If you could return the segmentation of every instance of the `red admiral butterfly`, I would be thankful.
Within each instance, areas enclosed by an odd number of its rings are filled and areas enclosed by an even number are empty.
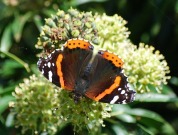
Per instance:
[[[108,103],[113,104],[122,104],[131,102],[134,100],[136,91],[130,90],[130,88],[127,81],[127,77],[123,74],[122,69],[123,61],[115,55],[106,51],[100,51],[96,54],[93,53],[93,46],[87,41],[80,39],[71,39],[66,42],[62,50],[57,49],[50,54],[47,58],[40,58],[37,64],[39,69],[42,73],[49,81],[58,86],[69,91],[73,92],[74,96],[74,102],[78,102],[81,97],[85,96],[96,101]]]

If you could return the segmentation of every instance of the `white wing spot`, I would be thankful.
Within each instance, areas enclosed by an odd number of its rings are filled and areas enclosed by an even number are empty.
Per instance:
[[[44,70],[42,68],[42,74],[44,74]]]
[[[52,65],[53,66],[55,66],[53,62]]]
[[[51,67],[51,63],[49,61],[48,63],[48,67],[50,68]]]
[[[125,90],[123,90],[122,89],[121,94],[125,94]]]
[[[126,95],[126,99],[128,99],[128,94],[126,92],[125,97]]]
[[[122,88],[118,88],[118,91],[122,90],[120,89]]]
[[[124,100],[123,99],[122,104],[126,104],[126,100]]]
[[[119,96],[114,96],[114,97],[110,102],[110,104],[114,104],[119,98]]]
[[[50,58],[51,58],[51,54],[47,57]]]
[[[49,71],[48,74],[48,78],[51,83],[52,81],[52,71]]]

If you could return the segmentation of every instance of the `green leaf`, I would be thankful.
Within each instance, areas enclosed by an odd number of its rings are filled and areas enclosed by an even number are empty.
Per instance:
[[[105,2],[107,0],[77,0],[75,1],[76,5],[79,5],[91,2]]]
[[[15,55],[11,53],[7,52],[0,51],[0,53],[1,53],[13,59],[19,63],[19,64],[23,65],[27,72],[31,72],[30,71],[29,65]]]
[[[176,1],[176,3],[175,10],[177,14],[178,12],[178,1]]]
[[[123,122],[130,123],[135,123],[136,121],[135,117],[132,116],[127,114],[120,114],[122,115],[117,115],[116,118],[117,118],[123,121]]]
[[[53,13],[54,15],[56,11],[55,11],[51,9],[46,9],[42,11],[44,15],[48,16],[49,18]]]
[[[136,125],[140,128],[139,131],[140,132],[142,132],[142,134],[147,135],[153,135],[155,134],[143,126],[139,124]],[[143,134],[143,132],[144,132],[144,133]],[[140,134],[140,133],[139,132],[139,134]]]
[[[127,105],[114,105],[112,110],[113,112],[112,111],[111,116],[114,116],[124,122],[131,123],[135,123],[136,121],[135,117],[131,116],[129,113],[129,116],[127,112],[128,112],[132,109]]]
[[[135,121],[140,124],[144,127],[150,131],[150,133],[155,133],[153,134],[160,133],[165,134],[176,135],[176,133],[172,126],[167,122],[158,114],[154,112],[144,109],[136,108],[138,109],[132,109],[127,105],[114,105],[113,108],[113,113],[112,111],[111,116],[114,116],[118,118],[119,114],[120,116],[120,118],[123,114],[125,115],[129,115],[137,120]],[[127,120],[123,120],[125,119],[123,117],[122,121],[127,122]]]
[[[170,95],[159,94],[151,93],[147,93],[143,94],[136,94],[136,101],[143,102],[178,102],[178,99],[174,94]]]
[[[41,28],[43,24],[41,18],[41,17],[36,15],[35,17],[34,15],[34,22],[36,25],[39,31],[41,31]]]
[[[13,113],[9,113],[8,115],[5,123],[6,127],[12,127],[14,124],[14,118],[15,114]]]
[[[116,104],[114,104],[112,109],[112,113],[118,112],[116,113],[118,114],[122,114],[131,110],[131,108],[127,105],[122,104],[124,105]]]
[[[12,24],[12,28],[14,39],[17,41],[15,42],[19,42],[21,38],[23,29],[25,24],[29,19],[32,15],[32,13],[31,12],[27,12],[27,13],[23,15],[15,14],[15,18]]]
[[[9,77],[13,75],[16,71],[16,69],[21,68],[22,68],[22,65],[13,60],[9,59],[7,60],[3,63],[3,64],[1,68],[3,70],[0,70],[0,73],[1,77]]]
[[[176,97],[176,94],[175,93],[170,86],[166,85],[162,85],[162,89],[161,94],[164,94],[174,98]]]
[[[122,125],[118,124],[116,125],[114,125],[110,128],[112,128],[116,135],[127,135],[128,134],[127,129],[125,129]]]
[[[14,97],[10,95],[8,95],[6,96],[0,97],[0,114],[5,111],[8,107],[10,101],[14,100]]]
[[[152,119],[155,121],[163,122],[163,120],[159,115],[154,112],[147,110],[138,108],[136,109],[132,109],[132,111],[126,112],[131,115],[144,117]]]
[[[5,87],[5,88],[0,85],[0,95],[3,95],[11,93],[15,88],[15,85],[11,85],[7,87]]]
[[[0,50],[0,51],[7,52],[8,52],[11,47],[12,43],[12,34],[11,36],[12,32],[12,25],[10,24],[7,26],[6,27],[4,31],[1,39]]]
[[[157,133],[168,134],[172,135],[176,135],[176,133],[172,126],[161,117],[161,116],[154,112],[143,109],[132,109],[132,111],[128,112],[127,113],[136,117],[137,117],[137,122],[138,122],[143,125],[144,125],[148,128],[149,128],[150,131]]]
[[[3,119],[2,115],[0,115],[0,122],[4,124],[5,122],[4,117]]]
[[[132,116],[127,114],[126,112],[128,112],[132,109],[127,105],[121,105],[123,106],[119,105],[114,105],[113,107],[113,111],[111,115],[113,115],[117,118],[124,122],[131,123],[135,123],[136,121],[135,117]]]

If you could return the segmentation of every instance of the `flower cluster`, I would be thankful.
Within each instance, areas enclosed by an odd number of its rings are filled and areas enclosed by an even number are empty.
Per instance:
[[[22,133],[30,132],[33,134],[38,134],[43,132],[47,132],[50,134],[55,134],[58,128],[65,123],[71,123],[74,127],[74,132],[79,132],[85,129],[92,130],[92,132],[98,132],[100,125],[104,126],[103,121],[104,118],[110,117],[111,105],[98,103],[99,102],[94,102],[89,99],[83,98],[77,105],[74,101],[70,96],[69,92],[61,90],[52,84],[48,82],[48,80],[41,76],[36,77],[35,74],[28,79],[24,79],[24,83],[19,84],[19,86],[15,90],[13,94],[17,101],[9,103],[12,108],[13,106],[13,110],[16,114],[16,127],[22,127]]]
[[[59,114],[59,113],[61,114],[61,118],[62,120],[72,124],[74,128],[74,133],[75,131],[78,132],[83,131],[86,129],[87,129],[93,133],[97,133],[101,125],[104,126],[105,126],[103,123],[105,118],[109,118],[110,116],[111,108],[112,106],[108,104],[103,103],[95,102],[90,99],[84,97],[76,104],[73,99],[71,93],[68,92],[64,90],[63,89],[60,93],[58,98],[60,99],[59,107],[57,107],[61,109],[56,110],[56,113]]]
[[[24,83],[20,83],[18,87],[17,86],[14,93],[13,91],[13,95],[16,99],[16,100],[13,104],[11,101],[10,105],[13,105],[13,110],[16,114],[16,127],[22,127],[22,133],[25,134],[26,132],[30,132],[33,134],[40,134],[38,133],[43,132],[47,131],[51,134],[55,133],[57,131],[57,127],[60,123],[60,120],[57,118],[60,116],[53,115],[52,110],[55,109],[59,102],[59,100],[57,97],[56,89],[54,86],[47,82],[47,80],[42,77],[39,78],[34,75],[29,77],[29,79],[24,79]]]
[[[164,56],[158,51],[154,51],[154,47],[142,44],[141,42],[138,47],[132,44],[130,40],[128,38],[130,33],[126,27],[125,28],[126,21],[121,17],[117,15],[112,16],[108,16],[104,14],[103,16],[96,15],[96,22],[98,30],[99,42],[100,44],[96,47],[105,49],[115,53],[116,54],[124,61],[124,69],[126,74],[128,75],[129,81],[134,87],[137,92],[137,93],[141,93],[150,92],[148,91],[156,92],[154,91],[160,92],[162,84],[166,84],[168,79],[171,77],[166,75],[170,72],[166,61],[164,60]],[[154,86],[154,90],[149,87],[150,86]]]
[[[170,72],[169,70],[169,66],[168,68],[167,63],[164,59],[164,57],[159,51],[155,51],[154,47],[143,44],[145,43],[140,43],[138,48],[134,48],[132,53],[131,51],[127,56],[127,61],[125,64],[125,70],[127,75],[128,73],[129,77],[129,82],[134,85],[134,88],[140,93],[151,92],[149,91],[155,92],[155,90],[159,93],[160,93],[162,88],[162,84],[167,84],[167,80],[171,77],[166,75]],[[154,86],[154,90],[153,88]]]
[[[119,44],[126,44],[126,45],[130,43],[130,40],[128,39],[130,32],[129,32],[127,27],[125,27],[126,23],[126,22],[120,15],[119,17],[116,13],[114,16],[107,16],[106,14],[100,15],[96,14],[95,16],[96,20],[95,21],[98,29],[99,43],[100,43],[99,46],[100,48],[109,49],[111,50],[109,51],[116,51],[114,52],[118,53],[115,47]]]
[[[46,24],[43,26],[42,31],[39,38],[38,37],[38,42],[36,45],[37,48],[41,48],[46,50],[46,51],[50,50],[54,48],[60,48],[64,42],[65,43],[68,39],[75,38],[82,38],[88,40],[93,43],[98,44],[97,30],[94,22],[94,18],[91,12],[82,13],[74,9],[69,9],[67,13],[61,10],[58,10],[57,14],[52,16],[51,18],[46,19]]]

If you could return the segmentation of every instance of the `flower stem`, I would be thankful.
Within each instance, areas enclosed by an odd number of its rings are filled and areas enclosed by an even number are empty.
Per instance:
[[[7,56],[12,59],[13,59],[19,63],[19,64],[23,65],[27,72],[31,72],[30,71],[29,65],[19,58],[13,54],[8,52],[0,51],[0,53],[1,53]]]

